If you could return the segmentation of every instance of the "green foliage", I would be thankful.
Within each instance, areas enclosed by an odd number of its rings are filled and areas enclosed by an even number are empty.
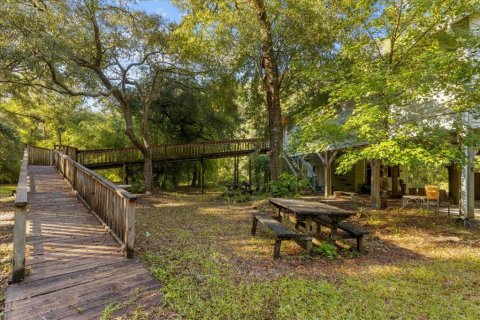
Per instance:
[[[171,180],[166,180],[164,186],[164,188],[165,190],[170,192],[175,190],[176,186]]]
[[[338,53],[335,57],[335,81],[326,84],[323,90],[328,93],[328,100],[317,102],[297,115],[297,121],[301,129],[294,135],[293,149],[306,153],[327,149],[333,146],[351,146],[360,148],[349,148],[340,159],[338,172],[348,171],[358,160],[380,159],[386,165],[406,165],[416,168],[438,168],[454,162],[462,163],[464,158],[457,145],[451,143],[459,140],[468,145],[478,145],[478,134],[471,133],[461,122],[461,112],[468,110],[478,113],[478,82],[479,62],[466,52],[478,52],[478,38],[456,24],[449,28],[450,23],[475,11],[474,1],[466,0],[431,1],[423,0],[413,2],[383,1],[360,2],[354,7],[350,1],[340,1],[333,10],[339,10],[338,31]]]
[[[0,185],[0,198],[5,197],[9,197],[12,195],[12,191],[16,190],[17,186],[15,185]]]
[[[331,67],[330,63],[335,49],[334,15],[330,11],[328,2],[312,0],[262,1],[219,1],[174,0],[176,4],[187,13],[174,33],[176,41],[182,52],[206,67],[210,76],[217,78],[235,74],[235,78],[228,77],[227,85],[232,85],[233,92],[238,94],[237,102],[245,121],[243,127],[258,136],[265,136],[269,125],[269,112],[265,107],[267,103],[265,96],[266,91],[265,74],[261,50],[265,34],[258,22],[255,3],[265,7],[266,24],[270,30],[275,53],[274,60],[278,66],[281,108],[288,113],[297,112],[325,98],[322,82],[328,77],[325,72],[317,70],[319,65],[326,69]],[[277,124],[277,130],[281,130],[281,124]]]
[[[274,197],[279,197],[284,198],[295,197],[299,196],[299,192],[303,190],[308,186],[308,182],[304,179],[300,181],[297,177],[285,172],[280,175],[276,181],[271,182],[271,192]]]
[[[268,155],[254,154],[252,156],[251,154],[252,168],[253,175],[252,180],[252,184],[253,184],[252,188],[264,191],[268,188],[269,175],[270,163],[270,158]]]
[[[0,12],[3,18],[0,25],[5,32],[0,38],[1,54],[0,64],[6,83],[12,84],[8,89],[16,101],[21,88],[28,88],[22,97],[29,112],[21,112],[39,123],[26,126],[20,136],[29,138],[25,142],[50,147],[54,144],[66,144],[81,148],[98,148],[121,147],[133,144],[145,153],[146,144],[181,143],[232,138],[238,123],[236,97],[234,85],[235,74],[227,72],[198,76],[204,66],[193,60],[194,55],[179,51],[179,43],[169,40],[175,28],[159,15],[133,10],[126,1],[56,1],[42,2],[40,8],[25,1],[0,3]],[[12,64],[16,70],[8,69]],[[17,114],[17,110],[8,110]]]
[[[20,143],[18,133],[15,126],[15,122],[2,113],[0,108],[0,180],[0,184],[11,183],[16,182],[19,174],[22,156],[21,144]]]
[[[322,255],[326,257],[331,260],[335,259],[337,256],[337,250],[336,246],[327,242],[322,242],[320,246],[316,247],[314,250],[314,252]]]
[[[117,184],[123,184],[123,168],[111,168],[107,169],[100,169],[96,170],[97,173],[109,180]]]
[[[442,189],[448,190],[448,172],[447,168],[443,167],[438,169],[434,168],[406,168],[407,172],[408,180],[410,186],[414,188],[422,188],[426,185],[432,184],[437,185]]]

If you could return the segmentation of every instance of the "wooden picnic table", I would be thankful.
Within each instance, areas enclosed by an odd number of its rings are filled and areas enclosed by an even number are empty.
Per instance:
[[[410,201],[412,201],[416,203],[418,207],[421,204],[426,203],[428,200],[426,196],[416,195],[404,195],[402,198],[402,209],[406,207]]]
[[[323,220],[329,222],[329,227],[331,227],[330,240],[335,240],[339,223],[351,216],[355,215],[355,212],[349,211],[322,203],[318,202],[300,200],[296,199],[270,198],[270,203],[279,209],[278,213],[281,218],[281,211],[286,211],[294,214],[296,219],[305,223],[305,232],[310,235],[314,235],[313,230],[313,221],[317,222],[317,224]]]

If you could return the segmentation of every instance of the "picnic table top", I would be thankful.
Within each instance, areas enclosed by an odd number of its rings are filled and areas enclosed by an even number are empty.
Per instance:
[[[330,217],[335,216],[339,217],[340,216],[346,218],[350,216],[355,215],[355,212],[350,211],[319,202],[313,201],[308,201],[296,199],[270,198],[269,200],[273,205],[287,209],[296,213],[300,215],[308,215],[312,216],[319,215],[326,215]]]
[[[428,198],[426,196],[418,195],[403,195],[403,198],[408,199],[424,199]]]

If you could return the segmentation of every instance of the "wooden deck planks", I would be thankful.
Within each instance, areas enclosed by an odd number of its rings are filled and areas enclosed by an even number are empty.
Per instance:
[[[134,259],[128,260],[123,257],[120,246],[104,229],[82,203],[76,198],[67,182],[56,171],[54,167],[40,166],[29,166],[29,211],[28,215],[26,260],[27,276],[23,283],[10,285],[7,290],[4,320],[27,319],[98,319],[103,311],[109,304],[135,301],[135,307],[142,306],[149,311],[157,307],[161,301],[160,284],[153,278],[142,264]],[[130,304],[124,309],[116,312],[116,316],[128,311]]]

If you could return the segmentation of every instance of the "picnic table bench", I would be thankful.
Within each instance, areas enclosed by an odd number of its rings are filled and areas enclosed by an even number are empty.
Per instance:
[[[419,205],[427,202],[427,197],[419,195],[403,195],[402,198],[402,209],[407,206],[409,202],[415,202],[418,207]]]
[[[237,183],[226,183],[226,191],[229,192],[238,191],[242,193],[243,194],[250,194],[250,196],[253,192],[249,183],[244,181],[245,182]]]
[[[275,260],[279,258],[280,254],[281,242],[284,240],[294,240],[301,245],[305,247],[310,255],[312,251],[312,236],[302,233],[296,232],[291,230],[287,227],[283,225],[277,220],[273,217],[266,213],[262,212],[252,212],[253,218],[252,229],[251,231],[252,235],[256,235],[257,223],[259,222],[269,229],[275,233],[275,242],[273,256]]]
[[[345,232],[341,233],[335,232],[330,232],[329,237],[329,241],[334,241],[344,239],[349,239],[354,238],[357,242],[357,251],[363,252],[364,246],[364,236],[371,232],[347,221],[343,221],[338,223],[336,227]],[[334,226],[331,219],[326,216],[318,216],[312,219],[316,222],[317,228],[317,234],[321,234],[321,225],[325,226],[333,230]]]

